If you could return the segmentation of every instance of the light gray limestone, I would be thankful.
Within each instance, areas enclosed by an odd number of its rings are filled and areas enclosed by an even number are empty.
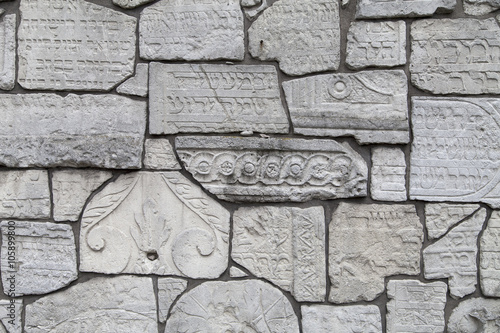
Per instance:
[[[59,166],[117,168],[140,168],[146,122],[146,103],[115,95],[78,95],[70,94],[64,97],[54,94],[2,94],[0,98],[0,108],[3,112],[0,118],[0,165],[11,167],[54,167]]]
[[[329,229],[329,274],[331,282],[329,301],[335,303],[343,303],[354,302],[363,300],[370,301],[374,299],[384,291],[384,278],[396,274],[416,275],[420,273],[420,254],[423,238],[423,229],[414,205],[353,204],[341,202],[333,214]]]
[[[283,86],[295,133],[316,136],[354,136],[360,144],[377,143],[401,143],[405,144],[409,142],[409,132],[407,98],[408,89],[406,74],[401,70],[380,70],[355,73],[344,73],[313,76],[284,82]]]
[[[500,297],[500,216],[500,211],[494,209],[488,222],[486,230],[483,233],[480,239],[480,283],[482,292],[485,296]]]
[[[339,198],[366,196],[367,166],[363,158],[346,143],[341,144],[333,140],[311,140],[280,138],[207,137],[176,137],[176,151],[186,168],[203,187],[220,199],[236,202],[280,202],[287,201],[302,202],[317,198],[325,200]]]
[[[151,134],[172,134],[181,132],[188,133],[214,133],[250,131],[269,133],[288,133],[288,119],[281,103],[277,72],[274,66],[261,65],[177,64],[165,64],[152,62],[150,66],[150,125],[149,130]]]
[[[325,238],[325,219],[324,212],[322,207],[301,208],[264,206],[265,207],[249,207],[239,208],[233,215],[233,228],[232,251],[231,256],[235,262],[245,267],[255,276],[264,278],[285,290],[290,291],[297,301],[318,302],[324,301],[326,296]]]
[[[406,64],[406,25],[404,21],[383,21],[375,22],[353,21],[350,26],[347,37],[347,41],[346,64],[353,69],[361,69],[369,66],[386,67],[392,67]]]
[[[380,311],[378,307],[374,305],[337,306],[319,305],[303,306],[301,308],[303,333],[329,333],[333,332],[352,333],[356,333],[360,332],[367,333],[382,333],[382,328]]]
[[[1,265],[1,274],[4,293],[10,296],[17,296],[49,293],[65,286],[77,279],[76,247],[72,229],[69,225],[44,222],[2,221],[0,224],[2,236]]]
[[[156,302],[153,287],[152,279],[147,277],[125,276],[115,277],[97,277],[85,282],[81,282],[65,290],[41,298],[26,306],[25,333],[50,333],[87,332],[135,332],[158,333]]]
[[[158,278],[158,299],[159,321],[165,324],[170,309],[176,298],[186,290],[188,284],[186,280],[177,278]]]
[[[233,278],[237,278],[248,277],[248,274],[246,273],[242,270],[236,267],[232,266],[231,268],[230,266],[230,277]]]
[[[445,328],[445,313],[447,286],[444,282],[422,283],[417,280],[390,280],[387,286],[387,293],[389,300],[387,304],[387,324],[386,333],[408,332],[419,333],[443,333]]]
[[[167,321],[165,333],[176,332],[192,333],[199,332],[241,332],[264,333],[299,333],[298,321],[293,309],[288,300],[279,290],[262,281],[256,280],[240,280],[241,281],[218,282],[206,282],[189,291],[182,296],[173,307],[171,311],[171,316]]]
[[[370,186],[372,199],[384,201],[394,201],[398,202],[407,201],[405,175],[406,177],[406,164],[404,152],[399,148],[376,147],[372,149],[372,157],[371,180]]]
[[[115,89],[120,94],[137,96],[142,97],[146,97],[148,94],[148,64],[140,63],[136,65],[135,75],[124,82]]]
[[[482,208],[471,217],[450,230],[445,236],[436,242],[423,249],[424,271],[425,279],[437,279],[448,278],[448,282],[450,290],[450,295],[455,298],[461,298],[476,291],[477,273],[476,259],[478,250],[477,245],[477,238],[485,221],[486,215],[486,209]]]
[[[465,18],[457,19],[431,19],[414,21],[411,26],[411,48],[410,71],[412,84],[421,89],[436,94],[500,94],[500,61],[498,36],[500,35],[500,28],[495,18],[479,19]]]
[[[453,311],[448,322],[448,333],[477,333],[479,332],[490,333],[500,332],[500,300],[479,298],[471,298],[460,303]]]
[[[16,57],[16,15],[13,14],[3,16],[3,17],[0,23],[0,90],[13,90],[15,83]],[[0,16],[4,13],[0,12]]]
[[[274,3],[261,14],[248,30],[249,46],[249,51],[252,57],[262,60],[278,60],[280,69],[285,73],[291,75],[301,75],[309,73],[338,69],[340,61],[340,29],[339,6],[337,0],[281,0]]]
[[[0,330],[1,333],[22,333],[22,326],[21,321],[23,310],[23,300],[18,298],[18,299],[11,298],[6,300],[0,300],[0,323],[1,321]]]
[[[467,98],[449,97],[445,98],[419,97],[412,97],[412,114],[413,142],[410,157],[410,198],[427,201],[484,202],[495,208],[500,208],[500,185],[498,161],[500,157],[500,130],[499,126],[500,116],[500,104],[498,99],[492,98]]]
[[[219,59],[244,60],[244,19],[238,0],[222,0],[216,1],[194,0],[162,0],[144,9],[141,13],[139,26],[140,52],[141,58],[151,60],[214,60]]]
[[[61,90],[94,90],[107,91],[133,74],[136,48],[136,32],[137,19],[114,10],[82,0],[61,1],[22,0],[20,8],[21,12],[21,22],[18,32],[18,43],[19,69],[18,82],[24,89]]]
[[[246,16],[249,20],[251,20],[258,16],[261,12],[268,8],[272,3],[270,2],[273,0],[240,0],[241,6],[242,6]]]
[[[425,205],[425,220],[429,239],[435,239],[440,237],[446,233],[451,227],[457,224],[480,208],[480,206],[476,204],[457,204],[435,203],[430,203]]]
[[[153,0],[113,0],[113,4],[126,9],[132,9],[143,5],[155,1]]]
[[[80,271],[113,274],[125,273],[142,274],[173,275],[195,278],[218,278],[228,267],[229,212],[181,174],[177,172],[136,172],[122,175],[115,181],[110,183],[87,204],[82,217],[80,237]]]
[[[430,16],[435,13],[450,12],[455,9],[456,0],[358,0],[357,5],[356,18],[381,18],[404,17],[415,17]]]
[[[173,148],[169,141],[166,139],[146,139],[145,144],[145,148],[144,167],[150,169],[159,169],[178,170],[182,169],[174,153]]]
[[[465,13],[469,15],[479,16],[487,14],[494,11],[498,10],[500,6],[499,2],[495,0],[489,1],[491,0],[463,0],[463,8]]]

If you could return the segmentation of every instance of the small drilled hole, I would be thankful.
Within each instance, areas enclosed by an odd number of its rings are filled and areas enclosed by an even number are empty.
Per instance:
[[[158,253],[155,251],[151,251],[153,252],[148,252],[147,254],[147,258],[152,261],[157,260],[158,258]]]

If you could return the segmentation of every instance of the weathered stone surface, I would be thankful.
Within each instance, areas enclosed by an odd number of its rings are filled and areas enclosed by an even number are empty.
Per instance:
[[[488,98],[444,98],[412,97],[412,125],[414,137],[410,157],[410,199],[430,201],[484,202],[495,208],[500,208],[500,192],[498,160],[500,156],[500,135],[499,120],[500,105],[498,99]]]
[[[477,254],[477,238],[486,218],[486,209],[482,208],[471,217],[458,225],[452,229],[441,239],[424,249],[423,254],[425,279],[435,279],[448,278],[448,282],[450,290],[450,295],[455,298],[461,298],[474,292],[476,288],[477,274],[476,258]]]
[[[326,296],[325,238],[324,229],[325,218],[322,206],[303,209],[291,207],[267,207],[246,207],[238,209],[233,216],[233,230],[232,251],[231,255],[234,261],[248,269],[253,275],[267,279],[283,289],[290,292],[298,301],[319,302],[324,301]]]
[[[421,89],[436,94],[500,94],[500,56],[498,56],[500,28],[497,21],[493,18],[484,19],[460,18],[458,19],[431,19],[414,21],[411,26],[411,49],[410,70],[412,84]]]
[[[5,333],[22,333],[22,326],[21,321],[23,309],[23,300],[11,298],[7,300],[0,300],[0,319],[1,323],[0,328],[0,332]]]
[[[99,170],[55,170],[52,174],[52,188],[54,207],[54,221],[77,221],[85,203],[90,194],[100,186],[107,180],[113,176],[111,172]]]
[[[422,333],[440,333],[444,332],[445,326],[445,315],[444,310],[446,303],[447,286],[444,282],[422,283],[417,280],[390,280],[387,286],[387,293],[389,300],[387,304],[387,333],[407,332]]]
[[[338,306],[318,305],[312,305],[310,306],[301,306],[303,333],[329,333],[333,332],[354,333],[360,332],[367,333],[382,333],[382,328],[380,311],[377,306],[373,305]]]
[[[351,23],[347,37],[347,41],[346,64],[353,69],[359,69],[370,66],[389,67],[397,66],[406,64],[406,25],[404,21],[388,21],[372,22],[356,21]]]
[[[389,205],[373,204],[367,205],[340,203],[332,218],[329,228],[329,271],[331,286],[329,301],[336,303],[344,303],[364,300],[369,301],[374,299],[384,291],[384,278],[396,274],[417,275],[420,271],[420,251],[423,239],[423,230],[414,205]]]
[[[272,0],[240,0],[241,6],[243,7],[246,17],[251,20],[253,19],[259,14],[270,6]]]
[[[446,233],[451,227],[457,224],[480,208],[480,206],[476,204],[457,204],[435,203],[425,204],[425,217],[427,230],[429,239],[435,239],[440,237]]]
[[[251,26],[248,31],[249,45],[249,51],[253,57],[263,60],[278,60],[280,69],[285,73],[291,75],[301,75],[314,72],[338,69],[340,61],[340,22],[338,1],[334,0],[282,0],[272,4]]]
[[[155,0],[113,0],[113,4],[126,9],[132,9],[140,6],[154,1]]]
[[[243,280],[239,281],[219,282],[206,282],[191,290],[182,296],[173,307],[166,328],[165,332],[183,332],[187,333],[204,332],[244,332],[267,333],[299,333],[299,327],[297,318],[287,298],[277,289],[264,282],[256,280]]]
[[[18,43],[19,69],[18,82],[23,88],[30,89],[57,90],[109,90],[132,74],[134,69],[136,39],[135,35],[137,19],[121,13],[83,0],[61,1],[22,0],[20,8],[21,12],[21,22],[18,32]]]
[[[201,185],[220,199],[237,202],[251,201],[258,202],[278,202],[287,201],[302,202],[316,198],[327,199],[366,196],[367,166],[363,158],[347,144],[341,144],[332,140],[315,140],[263,138],[219,137],[176,137],[176,147],[179,157],[188,170]]]
[[[405,180],[406,172],[406,164],[404,152],[399,148],[376,147],[372,149],[372,157],[371,180],[371,196],[374,200],[391,201],[406,201],[406,184]]]
[[[478,333],[476,332],[492,333],[500,331],[500,300],[477,298],[471,298],[460,303],[453,311],[448,322],[448,333]]]
[[[143,10],[140,17],[139,31],[140,45],[140,56],[145,59],[152,60],[210,60],[221,59],[244,60],[244,19],[238,0],[222,0],[213,2],[202,0],[162,0]]]
[[[80,235],[80,271],[111,274],[126,273],[143,274],[176,275],[194,278],[218,278],[226,269],[228,264],[229,212],[178,172],[136,172],[120,176],[116,181],[109,184],[100,192],[93,197],[84,210]]]
[[[176,298],[186,290],[188,284],[186,280],[177,278],[158,278],[158,296],[159,318],[159,322],[165,323],[167,319],[168,313],[172,305]]]
[[[267,133],[288,133],[288,119],[281,103],[277,73],[274,66],[258,65],[254,66],[242,65],[188,64],[172,64],[150,63],[150,126],[149,130],[151,134],[170,134],[182,132],[207,133],[239,132],[245,130],[255,131]]]
[[[483,233],[480,240],[480,278],[481,290],[485,296],[500,297],[500,248],[499,244],[500,238],[500,211],[494,210],[488,222],[487,228]]]
[[[16,57],[16,40],[15,36],[16,30],[16,17],[16,14],[6,15],[1,19],[0,26],[0,90],[13,90],[15,83]],[[0,16],[4,13],[0,12]]]
[[[36,170],[27,170],[25,171],[15,170],[9,171],[0,171],[0,218],[49,218],[51,206],[48,175],[46,171]],[[0,151],[4,148],[0,146]]]
[[[360,144],[375,143],[409,143],[408,111],[407,102],[407,78],[403,70],[380,70],[355,73],[332,74],[313,76],[289,81],[283,83],[286,98],[295,132],[301,134],[317,136],[338,136],[353,135]]]
[[[173,147],[167,139],[146,139],[145,144],[145,150],[144,167],[151,169],[159,169],[180,170],[181,168],[173,151]]]
[[[378,18],[401,17],[415,17],[430,16],[437,12],[450,12],[455,8],[456,0],[358,0],[357,5],[356,18]]]
[[[146,97],[148,94],[148,64],[140,63],[136,65],[135,75],[124,82],[115,89],[120,94],[137,96],[142,97]]]
[[[230,277],[233,278],[237,278],[246,277],[249,275],[242,270],[236,267],[232,266],[231,268],[230,266]]]
[[[77,279],[76,249],[73,231],[69,225],[44,222],[4,221],[0,223],[2,236],[1,267],[1,274],[4,293],[10,296],[17,296],[48,293],[63,287]],[[13,251],[11,247],[16,247]]]
[[[473,15],[477,16],[484,15],[497,10],[500,6],[499,2],[495,0],[489,1],[491,0],[463,0],[463,8],[465,13],[469,15]]]
[[[119,276],[117,277],[97,277],[85,282],[79,283],[65,290],[41,298],[26,306],[25,333],[34,333],[101,332],[135,332],[158,333],[156,302],[151,278],[131,276]]]
[[[11,167],[54,167],[59,166],[117,168],[140,168],[146,122],[146,102],[135,101],[126,97],[113,95],[78,95],[70,94],[64,97],[53,94],[2,94],[0,98],[0,108],[3,112],[0,118],[0,165]]]

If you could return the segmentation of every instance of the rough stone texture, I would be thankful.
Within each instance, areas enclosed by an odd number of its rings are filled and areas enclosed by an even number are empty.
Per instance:
[[[500,208],[500,196],[499,171],[497,161],[500,157],[500,136],[499,119],[500,106],[498,99],[488,98],[462,98],[452,97],[446,98],[412,97],[412,125],[414,137],[410,157],[410,199],[430,201],[484,202],[495,208]]]
[[[340,22],[338,1],[334,0],[280,0],[265,10],[261,16],[252,24],[248,31],[249,45],[249,51],[253,57],[263,60],[278,60],[281,71],[290,75],[301,75],[314,72],[338,69],[340,61]]]
[[[375,143],[409,143],[409,137],[407,95],[408,91],[406,74],[401,70],[381,70],[377,71],[366,71],[358,73],[349,73],[320,75],[288,81],[283,83],[286,98],[295,132],[303,135],[339,136],[352,135],[360,144]]]
[[[202,0],[162,0],[143,10],[140,17],[139,31],[140,45],[140,58],[151,60],[213,60],[220,59],[243,60],[244,56],[244,19],[238,0],[222,0],[213,2]]]
[[[297,318],[287,298],[277,289],[264,282],[256,280],[240,280],[242,281],[216,282],[206,282],[184,294],[172,308],[171,315],[167,323],[165,332],[182,332],[186,333],[205,332],[244,332],[267,333],[299,333],[299,327]]]
[[[140,6],[154,1],[155,0],[113,0],[113,4],[126,9],[132,9]]]
[[[25,333],[34,333],[103,332],[133,332],[158,333],[156,302],[151,277],[119,276],[117,277],[97,277],[85,282],[79,283],[63,291],[43,297],[26,306],[26,316]]]
[[[387,293],[389,300],[387,304],[387,333],[407,332],[420,333],[440,333],[444,332],[445,326],[445,311],[447,286],[444,282],[422,283],[417,280],[390,280],[387,286]]]
[[[15,83],[16,57],[16,41],[15,37],[16,29],[16,17],[16,14],[6,15],[1,19],[0,26],[0,90],[13,90]],[[0,12],[0,16],[4,13]]]
[[[234,267],[230,267],[230,277],[233,278],[237,278],[248,277],[248,274],[247,274],[242,270],[238,268],[233,266]]]
[[[24,94],[12,95],[2,94],[0,98],[0,108],[3,112],[0,118],[0,165],[11,167],[54,167],[59,166],[117,168],[140,168],[146,121],[146,102],[135,101],[126,97],[113,95],[78,95],[70,94],[64,97],[53,94]]]
[[[463,8],[465,13],[469,15],[481,16],[497,10],[499,9],[500,5],[498,1],[494,0],[490,1],[491,0],[463,0]]]
[[[135,35],[137,19],[121,13],[83,0],[59,1],[21,0],[21,22],[18,32],[19,73],[18,78],[19,84],[26,89],[57,90],[109,90],[132,74],[134,69],[136,37]]]
[[[420,251],[423,239],[423,230],[414,205],[389,205],[373,204],[365,205],[345,203],[341,202],[333,214],[329,229],[329,275],[332,283],[329,298],[332,303],[344,303],[364,300],[369,301],[374,299],[384,291],[384,278],[396,274],[417,275],[420,271]]]
[[[244,65],[186,64],[165,64],[152,62],[150,66],[150,126],[149,130],[151,134],[170,134],[182,132],[207,133],[239,132],[245,130],[269,133],[287,133],[289,128],[288,119],[281,103],[277,72],[274,66],[257,65],[253,66]]]
[[[259,14],[270,6],[272,0],[240,0],[241,6],[242,6],[246,16],[249,20],[253,19]]]
[[[406,64],[406,25],[404,21],[390,21],[372,22],[356,21],[351,23],[347,37],[347,41],[346,64],[353,69],[359,69],[370,66],[387,67],[397,66]]]
[[[456,0],[358,0],[357,5],[356,18],[378,18],[401,17],[415,17],[430,16],[438,12],[450,12],[455,9]]]
[[[323,207],[302,208],[264,206],[260,207],[239,208],[233,215],[233,230],[232,251],[231,255],[234,261],[248,269],[253,275],[265,278],[286,291],[290,291],[297,301],[320,302],[325,300],[326,294],[325,239],[325,219]]]
[[[427,230],[429,239],[435,239],[440,237],[446,233],[451,227],[457,224],[480,208],[480,206],[476,204],[457,204],[435,203],[425,205],[425,217]]]
[[[251,201],[256,202],[279,202],[288,201],[301,202],[317,198],[325,200],[329,199],[362,196],[366,196],[367,166],[363,158],[346,143],[342,144],[332,140],[315,140],[263,138],[215,137],[176,137],[176,148],[180,158],[186,168],[203,187],[220,199],[237,202]]]
[[[382,328],[380,311],[378,307],[374,305],[337,306],[320,305],[313,305],[309,306],[301,306],[302,318],[302,323],[303,333],[329,333],[333,332],[352,333],[356,333],[360,332],[367,333],[382,333]]]
[[[89,202],[83,213],[80,236],[80,271],[113,274],[124,273],[170,275],[176,275],[194,278],[217,278],[225,271],[228,265],[229,212],[178,172],[135,172],[120,176],[116,181],[109,184]]]
[[[51,206],[48,175],[46,171],[36,170],[28,170],[24,171],[18,170],[12,170],[10,171],[0,171],[0,218],[49,218]],[[0,151],[4,148],[0,146]]]
[[[0,300],[0,332],[5,333],[22,333],[22,326],[21,321],[23,310],[23,300],[11,298],[7,300]]]
[[[424,272],[426,279],[435,279],[448,278],[448,282],[450,290],[450,295],[455,298],[461,298],[476,291],[477,273],[476,259],[478,250],[477,247],[477,238],[486,218],[486,209],[482,208],[471,217],[450,230],[444,237],[429,246],[423,250]]]
[[[138,63],[136,67],[135,75],[127,80],[115,89],[120,94],[137,96],[142,97],[146,97],[148,94],[148,64]]]
[[[376,147],[372,149],[371,183],[371,196],[374,200],[389,201],[397,201],[407,201],[405,175],[406,177],[406,164],[404,152],[399,148]]]
[[[145,148],[144,167],[151,169],[159,169],[178,170],[182,169],[174,153],[173,148],[169,141],[166,139],[146,139],[145,144]]]
[[[488,222],[487,228],[483,233],[480,240],[480,278],[481,290],[485,296],[500,297],[500,248],[499,244],[500,236],[500,211],[494,210]]]
[[[410,71],[412,84],[421,89],[436,94],[500,94],[500,58],[498,54],[500,29],[497,21],[493,18],[484,19],[460,18],[458,19],[431,19],[415,21],[411,26],[411,48]]]
[[[159,322],[165,323],[167,319],[168,313],[170,309],[176,298],[186,290],[188,284],[186,280],[177,278],[158,278],[158,296],[159,318]]]
[[[2,236],[1,265],[1,273],[4,294],[17,296],[49,293],[65,286],[77,279],[76,247],[73,232],[69,225],[44,222],[4,221],[0,223]]]
[[[500,300],[477,298],[471,298],[460,303],[453,311],[448,322],[448,333],[478,333],[476,332],[492,333],[500,331]]]

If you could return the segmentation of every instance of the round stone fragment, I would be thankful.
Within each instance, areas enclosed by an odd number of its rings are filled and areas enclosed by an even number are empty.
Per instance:
[[[489,333],[500,332],[500,300],[477,298],[473,298],[461,302],[453,311],[448,321],[448,333],[474,333],[478,332]]]

